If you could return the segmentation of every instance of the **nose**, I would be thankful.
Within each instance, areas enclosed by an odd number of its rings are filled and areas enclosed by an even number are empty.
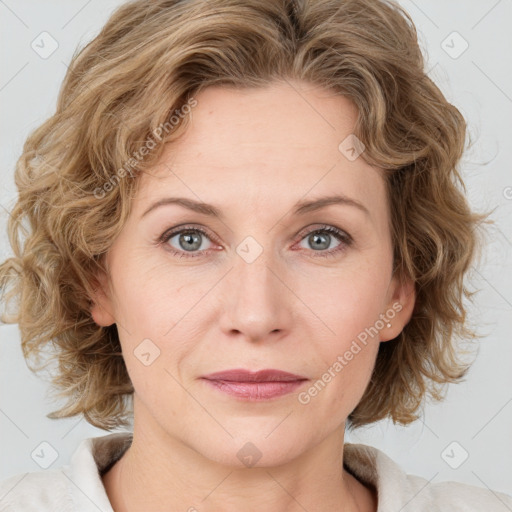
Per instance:
[[[284,336],[290,329],[293,322],[292,313],[297,306],[294,302],[294,296],[286,284],[278,263],[267,255],[265,251],[255,260],[250,263],[237,256],[232,269],[225,278],[220,299],[220,326],[224,334],[230,337],[238,337],[253,342],[258,342]]]

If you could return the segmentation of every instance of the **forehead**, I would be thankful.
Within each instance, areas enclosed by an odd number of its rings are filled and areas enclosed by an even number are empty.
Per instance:
[[[182,137],[168,144],[161,158],[148,175],[142,175],[139,193],[140,209],[150,200],[168,195],[179,195],[230,208],[230,199],[251,209],[263,204],[285,207],[285,203],[295,202],[304,196],[316,196],[335,193],[343,194],[375,207],[382,203],[384,191],[382,176],[378,169],[370,166],[360,157],[351,162],[339,148],[340,143],[353,133],[358,113],[354,104],[347,97],[301,82],[285,82],[258,89],[238,89],[223,87],[208,87],[196,96],[197,105],[192,109],[190,122]]]

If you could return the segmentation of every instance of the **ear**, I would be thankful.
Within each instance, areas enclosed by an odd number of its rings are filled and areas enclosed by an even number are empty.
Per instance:
[[[387,341],[395,339],[402,331],[411,318],[413,312],[416,299],[416,295],[414,283],[411,278],[399,277],[395,275],[391,281],[389,289],[389,298],[386,310],[382,316],[385,324],[383,329],[380,332],[380,341]]]
[[[93,295],[91,298],[92,302],[91,311],[91,315],[96,324],[105,327],[109,326],[115,323],[115,319],[113,313],[112,303],[110,291],[108,284],[108,277],[105,271],[101,270],[96,273],[95,276],[93,285],[94,289]]]

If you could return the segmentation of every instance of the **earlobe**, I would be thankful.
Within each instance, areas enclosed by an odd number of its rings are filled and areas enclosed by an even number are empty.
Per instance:
[[[380,341],[387,341],[395,339],[402,331],[411,318],[414,308],[416,297],[414,282],[410,279],[393,277],[393,292],[384,315],[385,326],[380,332]]]
[[[100,326],[105,327],[109,326],[115,323],[115,319],[102,305],[95,302],[91,307],[91,315],[96,324]]]

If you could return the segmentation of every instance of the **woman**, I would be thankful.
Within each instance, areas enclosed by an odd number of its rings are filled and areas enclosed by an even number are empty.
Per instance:
[[[464,149],[465,121],[425,74],[413,22],[399,6],[374,0],[288,2],[284,0],[135,1],[124,4],[113,14],[99,35],[74,57],[60,95],[56,114],[29,136],[15,173],[19,196],[8,225],[15,254],[0,267],[5,303],[19,296],[18,312],[6,320],[20,324],[24,354],[31,361],[52,343],[60,368],[53,381],[67,402],[52,418],[82,415],[93,425],[108,430],[133,423],[133,431],[84,440],[67,467],[12,478],[1,483],[0,510],[203,511],[257,510],[288,511],[512,510],[512,498],[503,493],[453,482],[433,482],[405,473],[377,448],[344,443],[344,431],[388,417],[402,424],[410,423],[427,395],[442,399],[437,385],[460,381],[469,367],[456,359],[457,338],[475,336],[465,325],[463,277],[478,249],[477,229],[484,216],[471,211],[459,187],[461,179],[456,167]],[[21,246],[22,220],[31,227]]]

